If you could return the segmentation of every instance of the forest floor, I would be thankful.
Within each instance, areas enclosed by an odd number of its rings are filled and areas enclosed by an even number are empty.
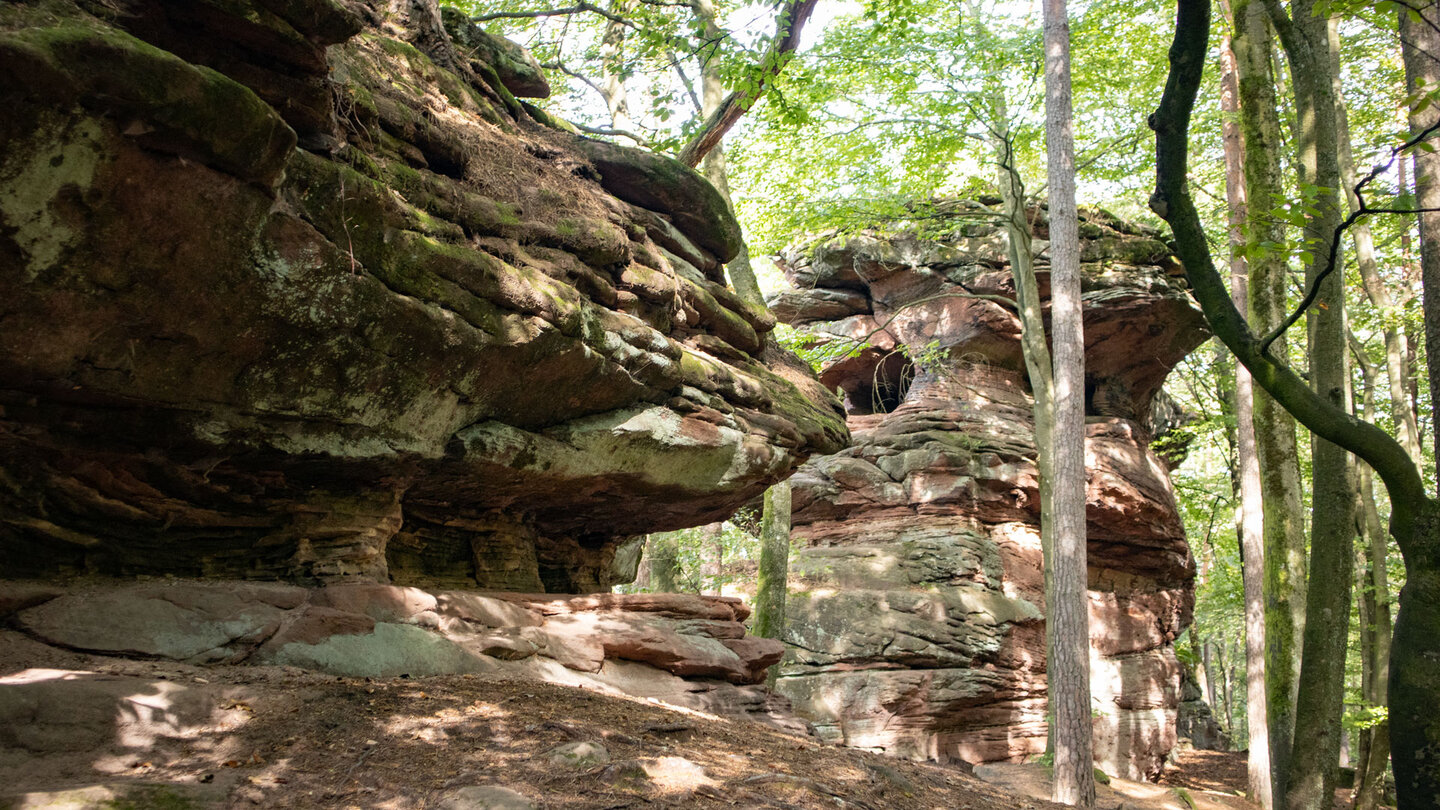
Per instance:
[[[1236,795],[1243,793],[1247,785],[1247,753],[1243,751],[1218,751],[1190,750],[1180,753],[1160,779],[1161,784],[1189,789]],[[1352,791],[1348,789],[1336,789],[1332,810],[1351,810],[1354,805]]]
[[[1183,787],[1192,790],[1201,790],[1235,794],[1245,791],[1247,786],[1247,756],[1246,752],[1194,750],[1181,751],[1173,763],[1165,771],[1160,780],[1161,784]]]
[[[988,784],[960,767],[911,762],[834,746],[746,721],[728,720],[650,702],[550,684],[459,676],[373,680],[340,678],[280,667],[191,666],[44,650],[20,635],[0,630],[0,709],[13,731],[0,730],[0,807],[100,807],[125,810],[258,807],[413,810],[501,805],[446,804],[463,787],[500,786],[527,797],[537,810],[603,810],[678,808],[859,808],[863,810],[1053,810],[1061,806],[1024,794],[1045,795],[1043,766],[1006,766],[989,776],[1006,784]],[[1157,810],[1185,807],[1168,787],[1146,786],[1156,798],[1101,791],[1100,809]],[[590,761],[568,762],[559,754],[567,746],[591,753]],[[1236,798],[1198,803],[1199,808],[1248,808]],[[30,694],[27,719],[7,717]],[[1211,790],[1197,781],[1191,793]]]

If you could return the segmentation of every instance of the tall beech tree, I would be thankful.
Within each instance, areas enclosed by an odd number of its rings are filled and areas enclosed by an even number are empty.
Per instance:
[[[1257,336],[1233,303],[1214,264],[1207,237],[1187,185],[1189,127],[1207,53],[1210,24],[1209,0],[1179,0],[1174,41],[1169,53],[1170,71],[1159,106],[1149,121],[1156,134],[1156,186],[1150,202],[1152,209],[1170,224],[1190,285],[1216,335],[1225,343],[1261,386],[1315,435],[1352,452],[1371,465],[1389,491],[1392,508],[1390,529],[1404,558],[1408,578],[1400,596],[1390,660],[1389,707],[1393,764],[1401,808],[1436,807],[1440,792],[1440,714],[1440,673],[1434,662],[1440,659],[1440,501],[1427,492],[1421,474],[1403,446],[1381,429],[1355,417],[1326,393],[1315,391]],[[1330,542],[1325,535],[1316,535],[1316,544]],[[1328,240],[1339,239],[1338,230]]]
[[[1342,447],[1318,435],[1311,441],[1312,499],[1311,538],[1300,674],[1296,692],[1294,736],[1284,790],[1284,806],[1295,810],[1319,810],[1332,802],[1339,753],[1344,695],[1344,675],[1352,586],[1355,490],[1348,454]],[[1317,303],[1305,310],[1310,381],[1316,392],[1342,411],[1350,412],[1344,289],[1338,235],[1342,217],[1340,202],[1339,130],[1329,16],[1315,0],[1292,0],[1288,15],[1277,0],[1264,1],[1290,64],[1296,117],[1296,167],[1305,210],[1306,286],[1315,293]]]
[[[1293,737],[1295,694],[1300,659],[1297,637],[1304,620],[1305,544],[1301,485],[1295,421],[1264,389],[1253,391],[1253,411],[1263,514],[1263,571],[1266,699],[1272,782],[1271,806],[1282,805]],[[1273,69],[1273,34],[1263,0],[1236,0],[1233,9],[1234,40],[1244,152],[1244,177],[1246,192],[1245,234],[1248,277],[1248,311],[1251,323],[1263,333],[1272,330],[1284,319],[1289,280],[1285,252],[1274,247],[1286,243],[1285,222],[1274,214],[1284,200],[1281,170],[1282,143]],[[1277,357],[1287,357],[1288,344],[1282,333],[1271,347]]]

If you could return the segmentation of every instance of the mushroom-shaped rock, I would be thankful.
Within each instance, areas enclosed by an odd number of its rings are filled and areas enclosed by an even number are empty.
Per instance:
[[[811,241],[787,251],[783,267],[797,288],[781,295],[779,313],[821,342],[845,349],[821,371],[821,381],[844,391],[854,443],[840,454],[812,459],[793,478],[794,533],[805,543],[790,565],[799,590],[788,602],[787,655],[776,687],[828,738],[908,756],[987,762],[1038,754],[1045,748],[1044,600],[1032,407],[1020,345],[1004,239],[999,227],[976,222],[980,204],[945,200],[936,208],[959,212],[952,222],[927,222],[926,237],[898,225],[884,231]],[[1151,407],[1169,370],[1206,337],[1203,321],[1158,234],[1093,211],[1082,215],[1086,355],[1089,579],[1097,760],[1110,772],[1134,778],[1154,777],[1174,742],[1180,680],[1172,642],[1190,621],[1194,570],[1165,465],[1149,447],[1156,430]],[[1042,297],[1048,298],[1048,266],[1037,267]],[[1044,212],[1035,212],[1039,233],[1044,237]]]

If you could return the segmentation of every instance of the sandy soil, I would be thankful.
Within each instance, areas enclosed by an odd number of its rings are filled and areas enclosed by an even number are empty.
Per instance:
[[[964,767],[917,763],[822,744],[810,738],[650,702],[549,684],[458,676],[377,680],[341,678],[281,667],[199,666],[103,657],[56,650],[12,632],[0,630],[0,678],[13,682],[62,679],[56,671],[95,673],[70,679],[116,684],[123,698],[155,709],[144,734],[137,734],[133,709],[103,707],[98,746],[37,756],[9,746],[0,728],[0,791],[14,807],[67,806],[124,810],[257,807],[407,810],[438,807],[447,794],[466,785],[499,785],[521,793],[542,810],[649,808],[859,808],[871,810],[1050,810],[1042,766],[1004,766],[985,775],[1003,784],[982,782]],[[1099,808],[1171,808],[1176,797],[1169,786],[1232,796],[1215,807],[1246,808],[1233,794],[1244,784],[1243,755],[1188,754],[1165,786],[1146,786],[1141,795],[1103,791]],[[599,742],[610,761],[576,766],[553,761],[554,748],[577,741]],[[86,788],[73,805],[54,804],[58,793]]]
[[[216,706],[203,723],[171,717],[167,731],[140,745],[120,740],[101,749],[35,757],[10,749],[0,757],[0,789],[18,807],[36,807],[60,790],[109,785],[109,807],[340,808],[418,809],[437,806],[449,791],[468,785],[501,785],[528,796],[537,808],[728,808],[737,807],[1010,810],[1042,810],[1056,805],[1023,798],[969,776],[962,768],[910,762],[835,747],[757,725],[569,687],[461,676],[379,680],[339,678],[275,667],[196,667],[58,652],[6,631],[0,634],[0,675],[19,681],[43,668],[97,673],[91,678],[133,678],[138,693],[161,696],[181,687],[216,695]],[[611,762],[584,767],[553,764],[549,751],[572,741],[598,741],[607,749]],[[113,799],[135,785],[172,785],[173,797]]]

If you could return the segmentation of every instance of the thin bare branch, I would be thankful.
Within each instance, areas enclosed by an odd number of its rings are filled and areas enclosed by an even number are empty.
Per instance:
[[[1281,336],[1301,318],[1318,297],[1321,283],[1337,269],[1341,236],[1362,217],[1369,214],[1413,214],[1432,209],[1372,208],[1365,200],[1365,188],[1381,175],[1388,171],[1402,154],[1423,142],[1440,129],[1439,119],[1424,130],[1416,134],[1404,143],[1391,149],[1388,159],[1383,163],[1375,165],[1354,187],[1357,203],[1354,209],[1334,230],[1329,243],[1326,264],[1311,282],[1301,302],[1293,313],[1260,341],[1259,350],[1262,354],[1267,353],[1271,344]]]

